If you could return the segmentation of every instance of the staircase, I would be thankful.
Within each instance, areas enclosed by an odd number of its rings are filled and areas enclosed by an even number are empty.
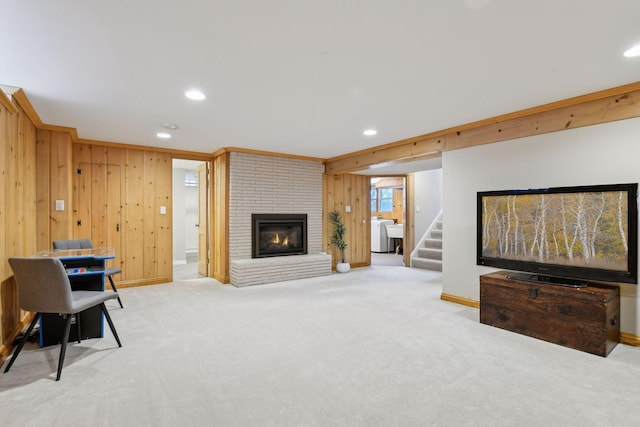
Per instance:
[[[442,271],[442,213],[440,213],[436,219],[431,225],[421,240],[412,253],[410,259],[411,267],[419,268],[437,271]]]

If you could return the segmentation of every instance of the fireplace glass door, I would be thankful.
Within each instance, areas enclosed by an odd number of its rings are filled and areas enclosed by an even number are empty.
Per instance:
[[[252,229],[253,239],[253,258],[281,256],[307,254],[307,227],[306,214],[252,214],[252,220],[253,224]]]

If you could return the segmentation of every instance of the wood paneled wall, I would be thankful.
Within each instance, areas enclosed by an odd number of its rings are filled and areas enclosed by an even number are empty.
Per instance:
[[[228,227],[229,221],[229,153],[225,151],[216,155],[212,163],[211,198],[211,230],[210,239],[211,245],[210,250],[211,254],[210,267],[211,275],[217,280],[223,283],[230,283],[229,270],[229,246],[228,241],[229,231]]]
[[[12,272],[8,263],[8,258],[14,256],[25,256],[33,254],[36,250],[36,177],[36,130],[33,123],[18,104],[2,94],[0,98],[0,166],[2,170],[0,177],[0,327],[0,364],[5,359],[11,349],[10,344],[24,324],[30,320],[18,307],[17,294]]]
[[[36,227],[37,241],[37,251],[51,249],[52,240],[65,239],[72,235],[72,209],[73,205],[72,190],[72,143],[70,134],[65,132],[53,132],[48,130],[38,129],[36,139],[36,163],[37,167],[36,180],[37,202],[37,223]],[[56,200],[63,200],[65,209],[59,212],[55,207]]]
[[[69,133],[39,129],[37,135],[38,194],[37,213],[37,250],[51,249],[53,239],[90,238],[95,246],[108,246],[116,248],[116,258],[108,264],[122,268],[122,274],[113,277],[120,287],[168,282],[172,280],[172,206],[171,197],[172,157],[170,153],[133,148],[119,148],[106,145],[85,143],[72,143]],[[55,211],[55,200],[65,201],[65,211]],[[166,214],[160,213],[164,205]]]
[[[122,275],[114,276],[120,287],[168,282],[172,280],[173,261],[172,256],[172,157],[170,153],[131,148],[119,148],[97,144],[78,143],[73,145],[73,168],[74,174],[73,231],[67,238],[91,238],[95,246],[115,246],[117,257],[111,264],[122,268]]]
[[[337,209],[341,214],[345,223],[347,231],[345,238],[347,242],[346,255],[346,261],[356,267],[371,264],[371,248],[370,229],[371,225],[370,202],[370,177],[363,175],[342,174],[334,175],[325,174],[323,186],[324,199],[323,204],[323,246],[327,252],[333,255],[333,266],[339,261],[339,252],[330,242],[333,227],[328,217],[330,212]],[[350,206],[351,211],[346,213],[345,206]]]

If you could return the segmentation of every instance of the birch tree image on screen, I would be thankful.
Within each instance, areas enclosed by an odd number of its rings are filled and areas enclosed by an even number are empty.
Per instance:
[[[585,192],[557,194],[533,194],[482,196],[483,217],[482,232],[482,255],[486,257],[538,262],[621,271],[627,270],[628,249],[627,198],[625,192],[612,191],[610,192]]]

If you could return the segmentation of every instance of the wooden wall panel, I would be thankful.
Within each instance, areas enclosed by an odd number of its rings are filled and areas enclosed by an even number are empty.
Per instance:
[[[73,230],[66,238],[90,238],[92,227],[92,183],[91,174],[92,152],[92,146],[85,144],[73,144],[73,203],[72,207],[73,219],[72,217]]]
[[[37,218],[36,223],[37,245],[38,250],[44,250],[52,240],[50,227],[52,223],[48,214],[51,204],[50,184],[51,164],[51,155],[50,132],[46,132],[38,131],[36,145],[36,167],[38,172],[36,175],[36,204]],[[69,210],[70,205],[66,206]]]
[[[74,174],[72,158],[73,158],[73,151],[71,137],[68,133],[60,132],[50,132],[51,137],[50,142],[51,146],[50,151],[51,156],[50,163],[50,191],[49,214],[52,219],[50,227],[50,235],[49,242],[43,244],[41,249],[52,249],[52,240],[63,239],[71,234],[73,230],[73,196],[72,181]],[[56,211],[55,206],[55,200],[63,200],[65,205],[63,211]],[[36,175],[40,175],[39,171]]]
[[[210,265],[212,277],[223,283],[229,283],[229,249],[228,240],[229,232],[228,228],[229,218],[228,214],[229,198],[229,153],[223,152],[214,158],[212,165],[211,200],[211,231],[210,236],[211,260]]]
[[[90,238],[95,246],[103,246],[107,244],[108,209],[107,200],[108,186],[107,169],[107,148],[102,146],[91,146],[91,164],[82,164],[82,175],[89,174],[91,187],[91,227],[89,236],[81,236]]]
[[[393,193],[393,210],[392,215],[393,215],[392,219],[396,220],[397,224],[401,224],[404,222],[403,217],[404,217],[405,199],[405,194],[404,188],[394,188]]]
[[[124,244],[123,249],[124,260],[123,267],[123,274],[127,281],[144,277],[143,259],[144,247],[144,225],[145,221],[144,200],[144,152],[140,150],[127,150],[125,179],[124,216],[125,227],[123,239]]]
[[[126,153],[126,149],[108,148],[107,153],[107,160],[108,164],[107,173],[108,182],[107,187],[107,204],[109,223],[107,227],[107,232],[105,245],[116,248],[116,258],[107,262],[108,266],[120,268],[123,272],[120,276],[114,276],[114,280],[121,281],[126,279],[126,275],[123,268],[124,250],[122,239],[124,232],[124,192]]]
[[[36,129],[20,105],[12,101],[12,108],[7,108],[8,97],[3,97],[4,102],[0,103],[0,166],[2,170],[0,177],[0,271],[0,364],[6,358],[11,348],[11,343],[24,325],[30,318],[27,314],[19,309],[16,288],[11,269],[8,263],[8,258],[14,256],[28,256],[36,252],[37,242],[36,179],[37,162],[36,149]]]
[[[36,164],[36,128],[24,113],[20,115],[20,129],[19,134],[20,156],[19,160],[22,164],[20,174],[21,183],[19,186],[20,196],[24,201],[22,214],[20,219],[23,248],[25,255],[37,252],[35,228],[37,223],[36,198],[36,177],[37,173]]]
[[[347,229],[345,239],[348,245],[345,253],[346,261],[355,267],[369,265],[371,261],[370,220],[371,215],[370,208],[370,176],[345,174],[332,175],[324,174],[323,227],[323,245],[328,253],[333,254],[333,266],[339,261],[339,251],[329,242],[333,227],[328,217],[329,213],[335,209],[341,213]],[[345,206],[350,206],[352,212],[346,212]]]
[[[167,153],[155,153],[154,181],[155,195],[155,213],[156,223],[154,231],[155,243],[156,251],[154,255],[156,262],[156,278],[163,281],[171,281],[173,276],[173,258],[172,254],[173,242],[172,196],[172,156]],[[165,213],[161,213],[163,208]]]
[[[154,235],[156,228],[156,219],[155,215],[156,209],[156,198],[154,181],[155,177],[155,169],[156,163],[152,153],[145,152],[144,165],[144,190],[143,197],[144,215],[145,215],[143,227],[143,275],[145,279],[152,278],[156,276],[156,262],[155,258],[156,250]]]
[[[9,138],[11,132],[10,117],[15,114],[4,105],[0,103],[0,166],[2,169],[0,175],[0,190],[2,193],[0,196],[0,281],[4,281],[9,276],[8,271],[8,265],[5,245],[6,237],[6,229],[7,225],[5,212],[7,211],[8,201],[6,195],[6,176],[5,171],[7,170],[6,151],[6,142]],[[3,100],[14,109],[15,108],[6,97],[1,88],[0,91],[0,100]],[[0,317],[2,314],[2,307],[0,304]],[[0,343],[2,335],[0,332]]]
[[[98,144],[76,143],[73,152],[74,169],[82,172],[74,174],[74,230],[69,237],[78,238],[91,238],[95,246],[107,246],[116,248],[116,258],[107,264],[122,268],[122,274],[114,278],[120,287],[167,282],[172,280],[171,178],[172,168],[171,154],[130,148],[119,148]],[[160,206],[166,206],[166,214],[160,214]]]
[[[18,199],[19,193],[15,192],[18,179],[17,172],[17,148],[19,132],[19,113],[13,114],[7,114],[5,109],[6,128],[5,137],[3,141],[4,163],[3,171],[4,181],[3,196],[5,202],[3,230],[4,234],[1,243],[4,247],[5,257],[2,261],[3,271],[0,292],[1,301],[0,310],[3,344],[9,340],[15,327],[19,324],[21,313],[18,305],[16,288],[8,261],[8,257],[26,255],[19,245],[20,232],[19,219],[19,211],[23,209],[24,204],[22,198]],[[10,348],[4,347],[3,353],[7,354]]]

